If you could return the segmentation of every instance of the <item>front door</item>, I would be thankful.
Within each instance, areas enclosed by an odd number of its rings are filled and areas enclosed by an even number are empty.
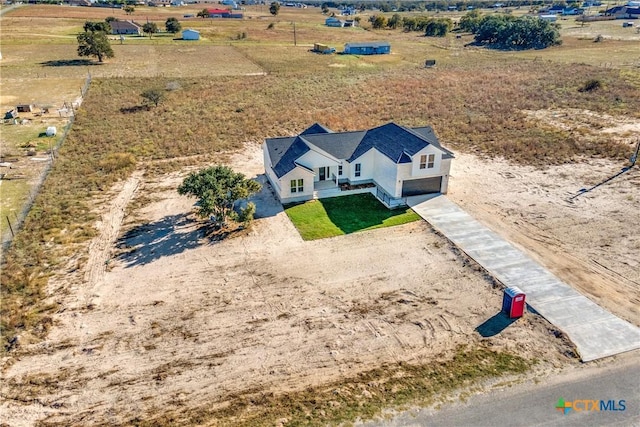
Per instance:
[[[324,167],[320,167],[319,170],[319,181],[323,181],[326,180],[327,176],[326,169],[328,169]]]

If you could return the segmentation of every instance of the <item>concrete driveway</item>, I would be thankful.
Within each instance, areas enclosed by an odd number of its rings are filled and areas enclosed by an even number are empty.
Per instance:
[[[563,282],[523,252],[477,221],[444,195],[412,197],[408,199],[409,206],[436,229],[477,262],[489,273],[507,287],[516,286],[525,293],[527,304],[568,336],[576,346],[582,361],[589,361],[640,348],[640,329],[608,312]]]

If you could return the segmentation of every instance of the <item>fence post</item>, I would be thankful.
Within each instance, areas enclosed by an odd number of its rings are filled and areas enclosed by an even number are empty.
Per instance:
[[[15,235],[9,218],[8,215],[6,217],[12,237],[15,237]]]

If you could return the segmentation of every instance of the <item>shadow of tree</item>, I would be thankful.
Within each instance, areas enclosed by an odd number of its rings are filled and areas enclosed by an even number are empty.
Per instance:
[[[254,218],[258,219],[275,216],[284,210],[282,205],[278,199],[265,174],[260,174],[253,178],[261,184],[262,188],[259,192],[252,196],[247,200],[240,201],[237,207],[245,207],[248,202],[253,202],[256,206],[256,210]]]
[[[124,107],[120,108],[120,112],[125,114],[134,113],[142,111],[149,111],[150,109],[151,108],[147,105],[138,105],[136,106],[128,107]]]
[[[235,236],[244,234],[248,230],[241,226],[237,228],[221,228],[208,221],[200,221],[190,218],[189,212],[175,215],[168,216],[158,221],[144,224],[134,227],[117,240],[116,247],[122,252],[115,258],[124,263],[125,268],[148,264],[163,257],[175,255],[203,245],[216,243]]]
[[[382,224],[387,220],[395,216],[405,214],[408,208],[392,209],[388,209],[370,193],[347,196],[319,199],[318,202],[322,204],[331,222],[346,234],[353,233],[371,227]]]
[[[124,263],[126,268],[150,263],[163,257],[178,254],[201,245],[201,240],[206,236],[208,227],[198,227],[196,223],[188,218],[188,213],[168,216],[158,221],[144,224],[135,227],[127,232],[116,241],[116,246],[124,251],[116,258]]]
[[[489,319],[484,322],[475,329],[482,337],[490,337],[494,336],[498,334],[504,330],[513,323],[519,319],[515,318],[509,318],[506,313],[501,311],[493,316]]]
[[[40,65],[51,67],[74,66],[87,66],[102,65],[101,63],[88,59],[72,59],[68,60],[53,60],[41,62]]]

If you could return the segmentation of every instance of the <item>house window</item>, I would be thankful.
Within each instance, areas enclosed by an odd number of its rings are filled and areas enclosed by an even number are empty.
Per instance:
[[[432,168],[434,167],[435,159],[435,154],[430,154],[429,153],[428,158],[427,168]]]
[[[290,181],[290,189],[291,193],[302,192],[304,191],[304,180],[302,179],[298,179],[296,180],[294,179]]]
[[[361,165],[362,164],[358,163],[356,164],[355,165],[355,177],[360,177],[361,175]]]
[[[425,169],[427,165],[427,155],[421,155],[420,158],[420,163],[419,168],[421,169]]]
[[[344,166],[340,165],[338,167],[338,175],[341,176],[343,175],[343,167]]]

